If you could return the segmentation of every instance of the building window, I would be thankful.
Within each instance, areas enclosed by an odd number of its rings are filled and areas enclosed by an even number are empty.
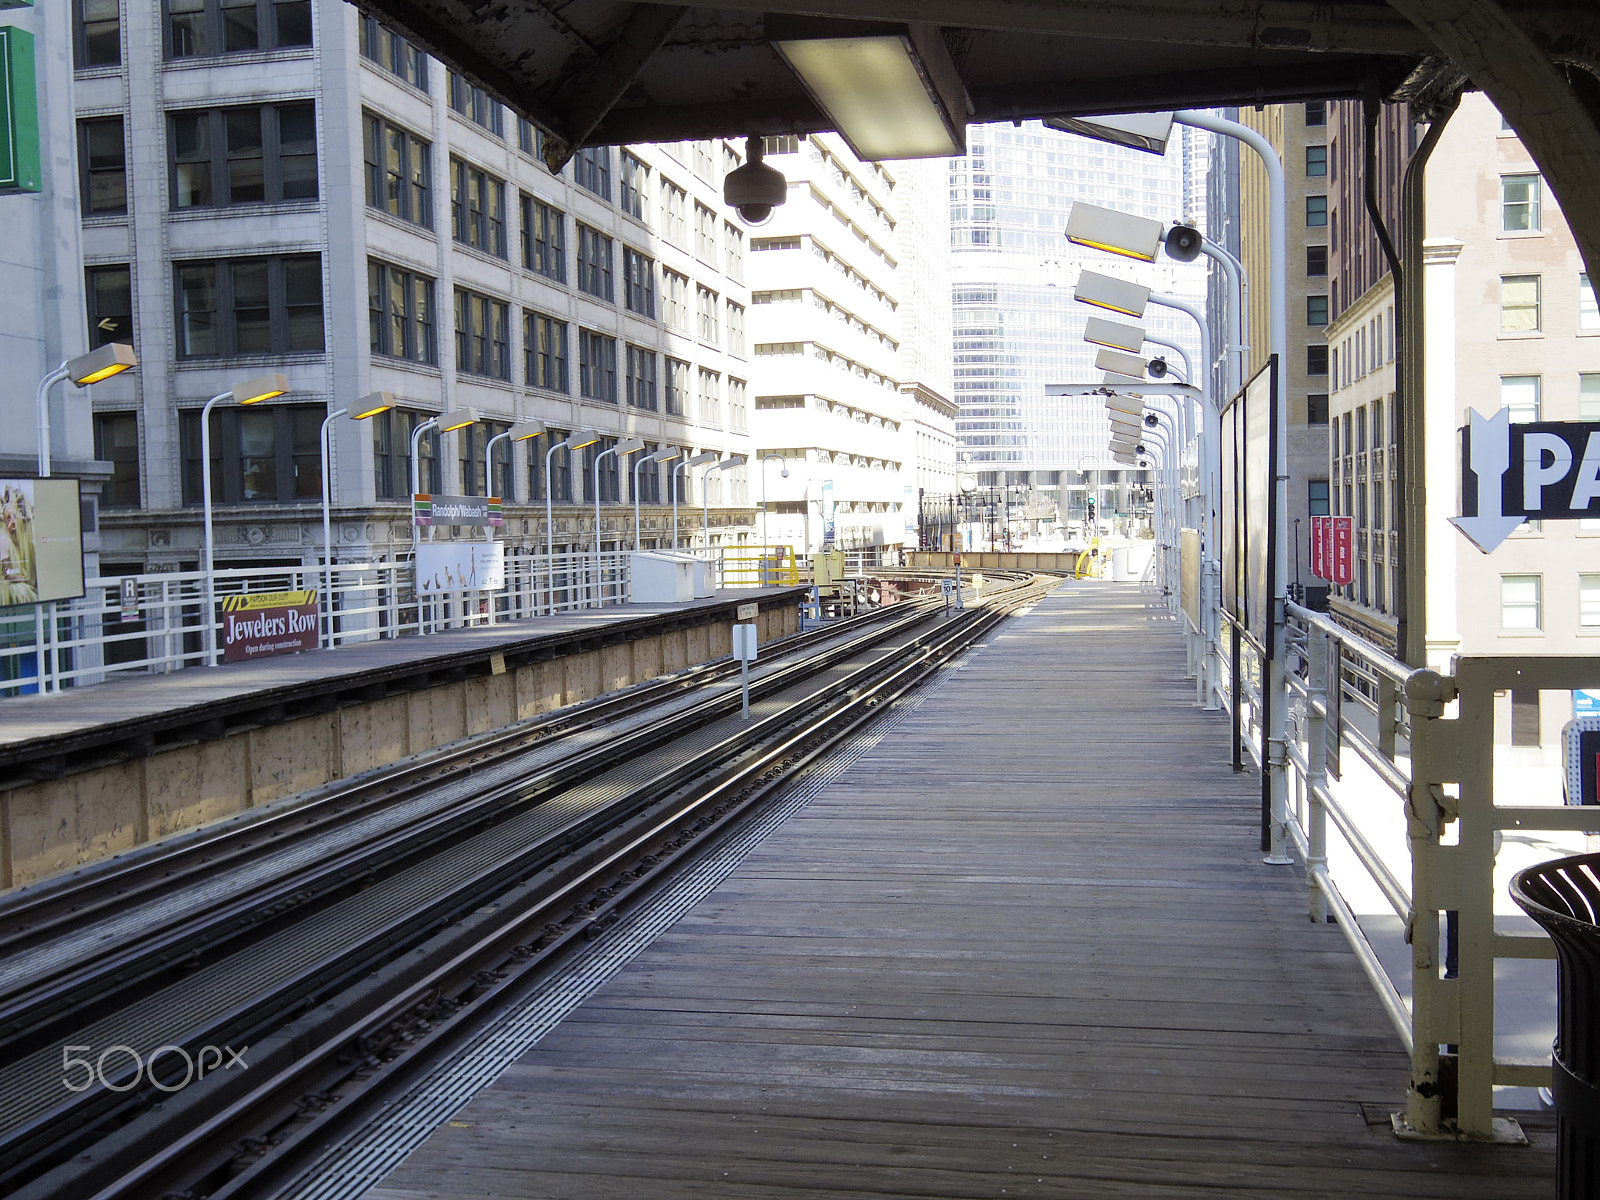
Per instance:
[[[748,428],[747,382],[730,376],[728,382],[728,402],[730,429],[735,432],[746,432]]]
[[[641,221],[646,221],[648,182],[649,168],[631,153],[624,151],[621,160],[620,189],[620,206],[625,213]]]
[[[1541,576],[1531,574],[1525,575],[1501,575],[1501,590],[1502,630],[1509,632],[1538,631],[1542,629],[1541,603]]]
[[[666,375],[664,394],[665,412],[670,415],[681,416],[687,415],[690,380],[690,363],[669,357],[665,359]]]
[[[1540,303],[1540,275],[1517,275],[1513,276],[1502,276],[1500,281],[1501,331],[1507,333],[1538,332],[1541,328]]]
[[[103,486],[100,502],[103,507],[139,507],[141,503],[137,413],[102,413],[94,415],[95,458],[113,464],[113,473]]]
[[[501,105],[489,97],[483,88],[471,84],[462,76],[454,72],[448,72],[448,101],[450,108],[475,124],[498,136],[503,136],[503,111]]]
[[[1310,126],[1326,126],[1326,102],[1321,100],[1305,103],[1305,125]]]
[[[607,145],[580,149],[574,159],[574,179],[578,185],[608,201],[612,199],[611,184],[611,150]]]
[[[89,347],[93,349],[109,343],[133,344],[131,269],[127,264],[86,268],[86,291]]]
[[[178,355],[183,358],[323,351],[324,343],[321,255],[305,255],[174,263],[177,307]]]
[[[724,257],[726,274],[735,281],[744,282],[744,255],[745,239],[742,231],[730,223],[724,223]]]
[[[1306,297],[1306,316],[1307,324],[1314,327],[1326,326],[1329,321],[1329,298],[1325,295],[1314,295]]]
[[[687,219],[687,194],[685,190],[668,180],[662,179],[661,184],[661,228],[664,239],[683,250],[688,248]]]
[[[76,68],[83,69],[100,66],[112,66],[121,64],[121,49],[119,0],[74,0],[75,35],[74,60]]]
[[[663,467],[658,463],[649,463],[641,469],[635,468],[632,476],[638,489],[635,499],[645,504],[659,504],[661,495],[660,480]],[[662,447],[658,444],[648,444],[640,454],[646,455],[658,452]],[[671,470],[671,463],[665,468]]]
[[[718,295],[703,286],[697,285],[697,324],[698,337],[703,342],[715,346],[719,341]]]
[[[1328,209],[1327,198],[1324,194],[1305,197],[1305,224],[1309,227],[1325,227],[1328,223]]]
[[[623,250],[625,293],[625,308],[653,321],[656,316],[656,299],[654,269],[654,260],[626,246]]]
[[[668,269],[664,269],[663,276],[664,298],[664,321],[668,328],[681,333],[688,334],[692,332],[687,296],[689,285],[688,277]]]
[[[431,174],[430,169],[431,146],[428,142],[378,116],[368,113],[364,117],[364,145],[366,176],[366,204],[402,219],[426,227],[432,226]]]
[[[704,424],[720,427],[722,423],[720,387],[720,375],[702,367],[699,371],[699,420]]]
[[[1324,145],[1313,145],[1305,147],[1305,172],[1308,177],[1325,177],[1328,173],[1328,147]]]
[[[1578,416],[1580,420],[1589,421],[1600,420],[1600,373],[1581,373],[1579,377],[1579,399]]]
[[[583,470],[583,493],[585,503],[593,503],[596,498],[595,487],[598,482],[598,497],[601,503],[620,503],[620,455],[608,453],[603,460],[599,456],[617,445],[617,439],[608,437],[585,448]]]
[[[79,137],[80,190],[82,198],[82,210],[85,215],[123,213],[127,211],[126,156],[123,133],[123,119],[119,116],[79,121],[78,125]]]
[[[1314,345],[1307,345],[1306,352],[1307,374],[1314,376],[1320,375],[1325,376],[1329,374],[1329,349],[1327,345]]]
[[[717,243],[719,222],[714,211],[696,201],[695,207],[695,251],[697,258],[711,266],[716,267],[718,260],[718,247]]]
[[[453,156],[450,161],[452,180],[452,235],[457,242],[502,259],[507,257],[505,226],[505,185],[503,181]]]
[[[612,238],[579,222],[577,226],[577,285],[580,291],[608,302],[614,302],[613,265],[613,242]]]
[[[1311,277],[1326,277],[1328,273],[1328,264],[1329,248],[1325,246],[1306,246],[1306,276]]]
[[[528,385],[566,394],[569,390],[568,361],[568,325],[556,318],[530,311],[525,313],[525,378]]]
[[[382,25],[376,18],[365,14],[357,14],[360,25],[360,51],[362,55],[405,82],[425,92],[428,90],[427,55],[399,34]]]
[[[434,311],[434,280],[405,269],[374,260],[368,260],[370,347],[372,353],[427,364],[437,364]]]
[[[374,454],[375,496],[380,499],[408,499],[411,494],[411,434],[430,414],[405,410],[391,410],[371,418]],[[439,464],[439,436],[436,429],[429,429],[418,440],[418,490],[434,494],[441,491]]]
[[[180,58],[312,45],[311,0],[166,0],[168,19],[168,58]]]
[[[1579,626],[1585,628],[1600,628],[1600,574],[1586,574],[1579,575]]]
[[[1539,420],[1541,392],[1541,377],[1536,375],[1504,376],[1500,377],[1501,406],[1510,410],[1511,423],[1531,423]]]
[[[1325,516],[1330,514],[1330,482],[1325,479],[1311,479],[1307,483],[1308,514],[1312,516]]]
[[[730,353],[743,357],[746,353],[745,330],[745,311],[744,307],[730,300],[727,304],[727,348]]]
[[[1540,200],[1540,176],[1535,174],[1501,176],[1501,227],[1504,232],[1535,232],[1541,229]]]
[[[524,265],[527,269],[559,283],[566,283],[564,228],[564,213],[539,200],[524,194],[521,200]]]
[[[1600,307],[1597,303],[1596,295],[1587,273],[1579,273],[1579,314],[1578,327],[1580,331],[1600,331]]]
[[[587,329],[580,328],[579,344],[580,394],[585,398],[616,403],[618,398],[616,376],[617,366],[616,339]]]
[[[455,291],[455,319],[457,339],[457,358],[456,367],[459,372],[502,380],[510,380],[509,351],[509,307],[507,303],[458,287]]]
[[[571,503],[573,499],[572,475],[573,467],[573,450],[561,450],[550,456],[550,466],[549,481],[551,502]],[[552,430],[547,435],[551,445],[564,440],[568,435],[566,431]]]
[[[493,495],[508,503],[513,501],[509,439],[503,439],[494,446],[493,459],[486,476],[485,457],[489,441],[498,435],[509,431],[509,423],[485,421],[458,430],[457,437],[459,476],[464,494],[471,496]]]
[[[172,208],[178,209],[314,199],[318,198],[317,141],[314,104],[309,102],[176,113],[169,115],[170,131]]]
[[[625,382],[627,403],[631,406],[650,411],[656,411],[659,407],[657,373],[657,357],[654,351],[629,344],[626,348],[626,377]]]
[[[1307,395],[1307,425],[1329,425],[1329,398],[1327,393],[1315,393]]]
[[[328,410],[325,405],[264,405],[221,407],[212,414],[210,467],[214,500],[223,504],[316,501],[321,497],[320,425]],[[194,408],[180,413],[180,448],[183,461],[183,497],[185,505],[202,503],[200,409]]]

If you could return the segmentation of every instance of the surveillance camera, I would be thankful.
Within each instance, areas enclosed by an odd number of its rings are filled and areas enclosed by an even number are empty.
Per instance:
[[[1170,369],[1164,358],[1158,357],[1153,359],[1148,363],[1146,368],[1148,376],[1153,379],[1160,379],[1166,376]]]
[[[754,136],[746,139],[746,163],[724,177],[724,202],[736,209],[741,219],[748,225],[760,225],[769,219],[775,207],[784,203],[787,196],[787,182],[782,173],[762,162],[762,139]]]
[[[1167,231],[1164,241],[1167,255],[1180,262],[1192,262],[1200,255],[1203,237],[1199,231],[1190,226],[1177,224]]]

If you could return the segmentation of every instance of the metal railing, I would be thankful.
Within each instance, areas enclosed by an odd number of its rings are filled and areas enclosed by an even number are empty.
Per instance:
[[[751,588],[767,586],[797,586],[802,580],[798,561],[793,547],[785,545],[777,546],[742,545],[723,549],[721,557],[722,586],[728,588]]]
[[[501,589],[415,595],[410,562],[393,560],[335,564],[331,572],[331,605],[321,596],[327,579],[321,565],[267,569],[223,569],[214,574],[218,603],[231,595],[304,590],[319,593],[322,646],[338,646],[628,603],[631,595],[630,559],[626,551],[599,554],[506,554],[506,584]],[[205,664],[206,575],[201,571],[88,578],[82,599],[0,612],[0,697],[92,684],[118,673],[164,673]],[[131,577],[133,604],[125,610],[123,588]]]
[[[1577,657],[1457,657],[1449,674],[1408,667],[1320,613],[1289,605],[1290,802],[1280,836],[1294,841],[1306,864],[1310,919],[1338,921],[1413,1062],[1405,1112],[1394,1117],[1397,1131],[1411,1136],[1503,1140],[1519,1137],[1513,1124],[1493,1115],[1495,1086],[1551,1086],[1551,1061],[1495,1054],[1495,967],[1500,960],[1554,957],[1546,935],[1496,927],[1496,858],[1502,831],[1583,831],[1600,825],[1594,810],[1563,806],[1558,797],[1501,804],[1496,797],[1495,696],[1512,688],[1563,691],[1600,686],[1600,659]],[[1393,978],[1329,869],[1329,823],[1342,843],[1341,861],[1355,863],[1401,921],[1410,950],[1410,980]],[[1259,704],[1259,674],[1243,654],[1243,726],[1258,762],[1259,729],[1247,717]],[[1404,825],[1403,848],[1382,824]]]

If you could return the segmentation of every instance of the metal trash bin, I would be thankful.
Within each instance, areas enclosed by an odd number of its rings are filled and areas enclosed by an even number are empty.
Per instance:
[[[1509,887],[1514,900],[1550,934],[1556,948],[1558,1004],[1553,1074],[1557,1122],[1558,1200],[1585,1200],[1600,1195],[1600,866],[1600,853],[1559,858],[1516,873]]]

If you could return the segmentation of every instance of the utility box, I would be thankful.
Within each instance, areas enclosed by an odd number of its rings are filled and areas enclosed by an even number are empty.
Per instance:
[[[715,589],[709,563],[704,559],[686,556],[676,556],[686,558],[691,564],[693,598],[709,598],[715,594]]]
[[[700,565],[702,577],[704,564],[686,556],[649,552],[634,552],[629,555],[631,578],[631,601],[637,603],[686,603],[697,597],[695,567]]]
[[[813,582],[821,592],[828,592],[839,587],[845,576],[845,553],[840,550],[830,550],[816,553],[811,558],[813,577]]]

